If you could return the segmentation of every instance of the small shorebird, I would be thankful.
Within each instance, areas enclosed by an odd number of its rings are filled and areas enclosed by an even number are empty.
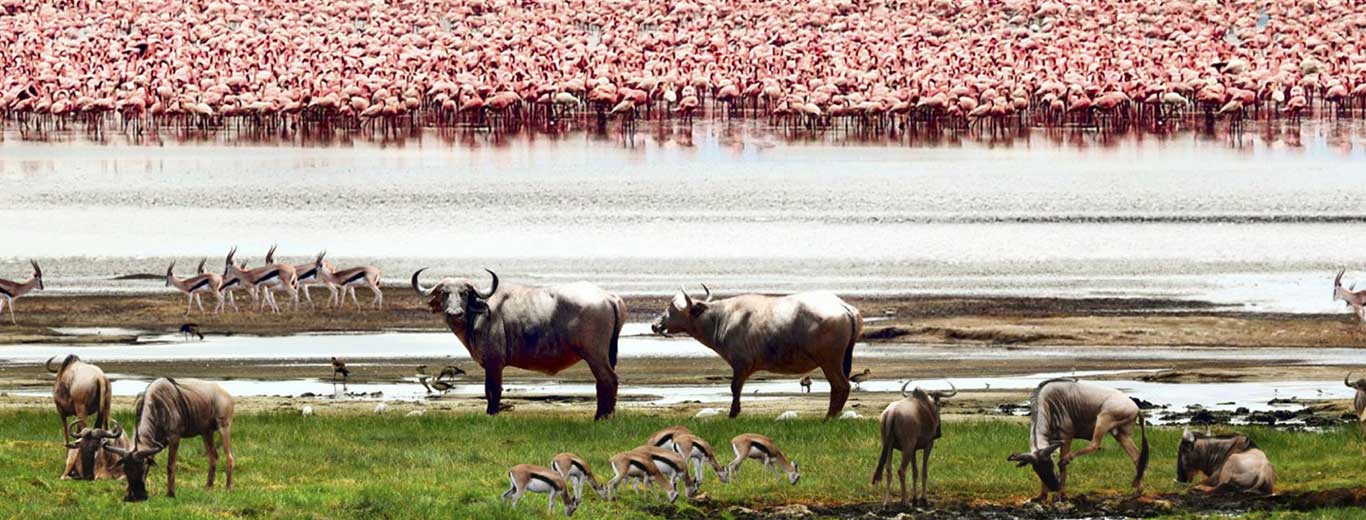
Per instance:
[[[861,390],[860,384],[866,381],[870,378],[871,370],[865,368],[861,373],[855,374],[850,377],[850,381],[854,383],[855,387],[854,386],[855,390]]]
[[[800,384],[802,388],[803,393],[810,393],[811,390],[812,380],[810,376],[805,376],[800,380]]]
[[[339,360],[335,357],[331,357],[331,363],[334,371],[333,378],[334,384],[336,381],[338,373],[342,376],[342,380],[344,384],[349,380],[350,370],[346,367],[345,363]]]

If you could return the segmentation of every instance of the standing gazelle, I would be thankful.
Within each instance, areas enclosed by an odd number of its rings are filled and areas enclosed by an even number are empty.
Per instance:
[[[342,308],[348,293],[358,309],[361,307],[355,293],[355,287],[362,285],[368,286],[373,293],[372,304],[377,308],[381,308],[383,304],[383,294],[379,285],[381,273],[378,268],[371,266],[360,266],[339,270],[335,269],[324,261],[325,251],[318,255],[314,263],[318,278],[329,287],[339,289],[339,293],[334,289],[334,297],[337,308]]]
[[[1342,278],[1345,273],[1345,268],[1336,275],[1334,282],[1334,286],[1333,301],[1342,300],[1348,307],[1352,308],[1358,317],[1362,330],[1366,330],[1366,290],[1362,291],[1355,291],[1355,283],[1349,288],[1342,287]]]
[[[204,272],[203,267],[206,259],[200,262],[198,270],[200,274],[184,279],[177,278],[174,274],[175,261],[171,262],[166,273],[166,286],[175,288],[187,296],[187,304],[185,315],[189,315],[192,309],[192,304],[197,304],[202,314],[204,310],[202,303],[201,293],[210,292],[215,296],[217,301],[212,314],[219,314],[223,309],[225,302],[222,292],[223,279],[219,274]]]
[[[233,277],[237,278],[243,286],[249,290],[258,290],[258,311],[263,310],[265,305],[269,305],[274,312],[279,312],[279,308],[274,299],[273,290],[283,290],[291,295],[294,308],[298,307],[299,299],[297,288],[297,273],[293,265],[280,263],[267,264],[257,268],[246,270],[234,263],[236,247],[232,247],[226,258],[223,278]],[[276,249],[272,246],[271,253]]]
[[[25,295],[35,289],[40,290],[44,289],[41,269],[35,261],[29,260],[34,272],[30,279],[22,283],[4,279],[0,279],[0,314],[2,314],[6,303],[9,306],[12,324],[17,325],[17,320],[15,316],[15,300]]]
[[[336,296],[336,291],[334,287],[328,285],[318,276],[319,268],[314,262],[307,262],[293,265],[298,275],[297,279],[298,289],[302,294],[304,299],[312,308],[314,305],[309,288],[318,285],[325,285],[331,292],[334,299]],[[273,247],[266,256],[265,261],[268,264],[274,263],[273,254],[275,250]],[[335,266],[330,263],[325,261],[322,265],[331,270],[335,270]]]
[[[501,495],[504,501],[511,500],[511,506],[515,508],[523,494],[529,492],[549,494],[548,509],[553,510],[556,495],[561,497],[564,505],[566,516],[572,516],[579,504],[578,499],[569,493],[568,488],[563,478],[559,474],[544,467],[528,464],[520,464],[511,468],[508,473],[511,487]]]

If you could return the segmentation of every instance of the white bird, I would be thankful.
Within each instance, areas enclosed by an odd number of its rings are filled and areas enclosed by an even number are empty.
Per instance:
[[[384,413],[387,409],[387,405],[382,402],[376,405],[373,411],[373,415],[380,415]]]
[[[313,407],[309,405],[304,405],[301,410],[301,415],[306,417],[314,415],[314,411]]]
[[[847,410],[840,417],[840,419],[859,419],[863,417],[855,411],[851,410]]]
[[[704,408],[696,413],[693,418],[707,418],[716,416],[721,414],[721,410],[714,408]]]
[[[419,417],[425,415],[425,410],[420,409],[418,410],[414,410],[407,413],[405,417]]]
[[[784,412],[777,416],[775,420],[780,421],[795,420],[798,416],[798,412],[789,410]]]

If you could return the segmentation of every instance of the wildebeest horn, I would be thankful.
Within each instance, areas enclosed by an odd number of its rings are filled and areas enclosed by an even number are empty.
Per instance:
[[[685,302],[685,309],[692,308],[693,302],[690,296],[687,291],[686,287],[680,284],[680,291],[684,298]]]
[[[957,392],[956,388],[951,381],[945,380],[951,388],[951,392],[949,393],[940,392],[940,397],[946,398],[956,396]]]
[[[83,425],[83,421],[79,418],[75,418],[67,424],[67,430],[68,434],[72,437],[79,437],[81,427],[74,430],[73,431],[73,427],[77,427]]]
[[[52,361],[58,356],[53,356],[46,361],[44,365],[47,370],[52,373],[56,374],[59,370],[52,367]]]
[[[1354,388],[1355,388],[1350,382],[1350,378],[1351,372],[1349,371],[1344,379],[1344,383],[1347,387]]]
[[[711,292],[705,283],[701,283],[701,287],[705,290],[705,302],[709,302],[712,301],[712,294]]]
[[[486,299],[492,296],[497,290],[499,283],[498,275],[489,269],[484,270],[491,275],[492,279],[491,285],[489,289],[486,293],[480,292],[476,289],[476,295],[482,299]]]
[[[432,289],[423,288],[419,282],[419,275],[428,268],[424,267],[414,272],[411,278],[411,286],[419,295],[424,296],[430,295]]]
[[[110,440],[106,440],[102,442],[102,446],[105,450],[115,454],[121,457],[127,456],[129,452],[128,451],[113,444],[112,444]]]
[[[1341,287],[1341,280],[1345,272],[1345,267],[1339,271],[1335,278],[1334,285],[1336,287]]]
[[[903,383],[900,392],[903,398],[910,396],[906,389],[910,385],[913,380],[908,380]]]
[[[104,433],[103,437],[108,438],[115,439],[121,437],[123,434],[123,429],[121,425],[116,421],[111,421],[113,425],[113,429]]]

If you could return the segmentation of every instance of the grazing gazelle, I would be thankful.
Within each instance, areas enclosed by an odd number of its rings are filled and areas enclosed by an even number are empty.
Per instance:
[[[230,277],[239,279],[241,285],[245,286],[249,291],[261,291],[258,297],[258,311],[263,310],[265,305],[269,305],[273,312],[279,312],[279,308],[275,301],[273,294],[273,290],[283,290],[291,295],[294,308],[298,307],[299,299],[297,288],[297,272],[292,265],[280,263],[269,263],[257,268],[245,270],[233,262],[237,247],[233,247],[228,254],[225,261],[225,270],[222,276],[226,279]],[[270,253],[274,252],[276,247],[272,246]]]
[[[223,309],[225,302],[221,289],[223,284],[223,278],[217,274],[204,272],[203,268],[206,258],[199,263],[199,274],[188,278],[181,279],[176,277],[174,273],[175,261],[171,262],[166,273],[166,286],[175,288],[187,296],[187,304],[185,315],[189,315],[192,309],[192,305],[197,303],[201,313],[205,312],[202,304],[201,293],[210,292],[216,297],[216,303],[213,314],[219,314]]]
[[[649,445],[639,446],[635,450],[648,455],[655,465],[657,470],[677,488],[680,478],[684,485],[683,491],[684,497],[690,499],[698,491],[700,484],[689,471],[687,459],[681,454],[677,445],[672,449]],[[646,483],[642,477],[642,484]]]
[[[677,500],[678,492],[671,480],[665,477],[649,455],[639,450],[632,450],[614,455],[608,460],[614,472],[614,477],[606,484],[609,499],[614,499],[621,482],[626,479],[639,479],[659,484],[666,492],[671,503]]]
[[[711,447],[706,441],[692,433],[688,428],[678,425],[666,427],[657,431],[648,439],[647,444],[674,450],[686,457],[690,464],[695,464],[696,470],[696,479],[699,483],[703,480],[705,465],[710,464],[720,480],[724,483],[729,480],[724,468],[719,464]]]
[[[784,471],[788,481],[795,485],[800,479],[798,462],[789,460],[783,452],[768,438],[762,435],[749,433],[739,435],[733,438],[731,444],[736,457],[728,466],[727,471],[729,478],[733,481],[738,481],[740,465],[747,459],[751,458],[763,463],[763,467],[781,476]]]
[[[501,495],[504,502],[511,501],[511,505],[514,509],[522,496],[525,492],[542,493],[549,495],[548,510],[553,510],[555,499],[557,495],[562,499],[567,517],[572,515],[578,506],[578,499],[569,493],[565,481],[559,474],[544,467],[528,464],[519,464],[509,469],[510,488]]]
[[[585,460],[573,453],[560,453],[553,457],[551,464],[551,469],[558,473],[566,482],[574,488],[574,498],[581,501],[583,485],[587,482],[590,488],[602,498],[607,498],[606,488],[600,484],[597,478],[593,473]]]
[[[4,279],[0,279],[0,314],[2,314],[6,303],[9,306],[12,324],[17,325],[17,321],[15,317],[15,300],[25,295],[35,289],[44,290],[41,268],[35,261],[29,260],[34,272],[30,279],[22,283]]]
[[[383,294],[379,286],[381,273],[378,268],[371,266],[361,266],[338,270],[328,266],[324,261],[325,251],[315,259],[314,267],[320,280],[327,284],[330,289],[334,288],[339,289],[339,293],[334,289],[333,297],[338,308],[342,307],[348,294],[357,308],[361,307],[355,293],[355,286],[366,285],[373,293],[372,305],[376,308],[383,308]]]

